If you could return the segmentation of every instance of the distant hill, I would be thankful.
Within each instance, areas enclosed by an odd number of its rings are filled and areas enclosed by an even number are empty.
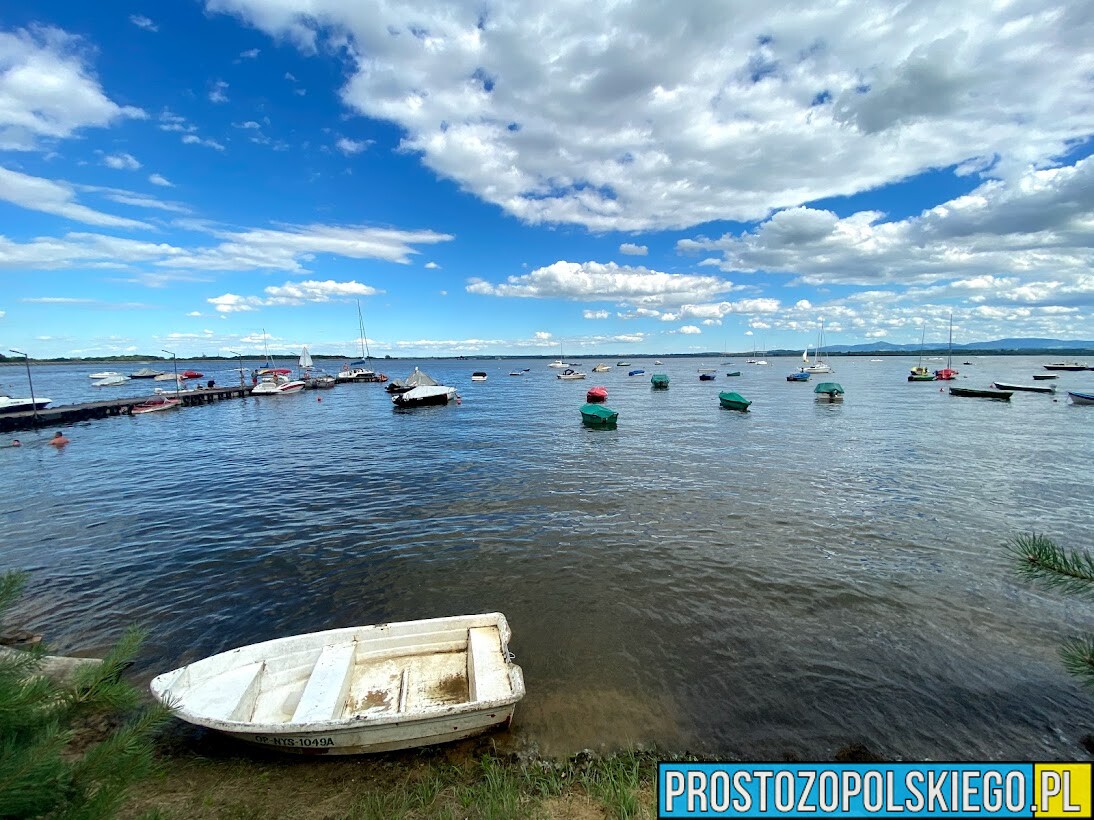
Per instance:
[[[1010,338],[992,341],[963,344],[954,343],[953,350],[1032,351],[1057,350],[1094,350],[1094,341],[1046,339],[1042,338]],[[886,342],[877,342],[857,345],[830,345],[825,347],[826,351],[834,353],[854,353],[877,352],[903,353],[918,352],[921,348],[925,350],[945,350],[948,344],[936,342],[922,346],[916,343],[899,345]]]

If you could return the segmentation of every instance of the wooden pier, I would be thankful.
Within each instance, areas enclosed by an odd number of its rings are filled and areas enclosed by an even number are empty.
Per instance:
[[[0,414],[0,433],[5,433],[48,426],[67,425],[89,420],[130,414],[133,407],[146,402],[166,397],[174,398],[175,393],[172,391],[148,396],[92,402],[74,405],[66,405],[38,410],[36,415],[33,411]],[[184,407],[197,406],[227,399],[243,398],[250,394],[252,386],[248,384],[243,386],[218,387],[181,391],[177,394]]]

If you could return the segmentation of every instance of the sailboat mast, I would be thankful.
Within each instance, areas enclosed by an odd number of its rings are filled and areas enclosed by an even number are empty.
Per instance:
[[[266,367],[269,368],[271,364],[269,356],[267,339],[267,335],[265,329],[262,329],[263,335],[265,358]]]
[[[952,369],[952,311],[949,317],[949,340],[948,347],[947,366],[947,370]]]
[[[363,322],[363,316],[359,300],[357,300],[357,305],[359,316],[359,329],[361,340],[362,355],[366,360],[370,360],[370,354],[368,350],[367,343]]]

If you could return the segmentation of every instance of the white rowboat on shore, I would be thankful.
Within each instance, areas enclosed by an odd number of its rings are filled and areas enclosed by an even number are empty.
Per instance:
[[[159,700],[174,707],[178,718],[225,733],[235,738],[294,753],[317,754],[351,754],[387,751],[463,739],[510,721],[516,705],[525,692],[522,670],[512,662],[507,646],[511,634],[504,614],[490,613],[336,629],[277,639],[223,652],[155,677],[149,686]]]

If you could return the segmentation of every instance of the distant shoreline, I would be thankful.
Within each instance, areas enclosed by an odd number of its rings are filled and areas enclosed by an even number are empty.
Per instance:
[[[954,358],[974,358],[994,356],[1040,356],[1056,360],[1094,358],[1094,348],[1032,348],[998,350],[982,349],[958,349],[951,352]],[[582,354],[570,357],[582,361],[597,359],[607,361],[631,359],[688,359],[697,358],[738,359],[761,356],[753,351],[734,353],[713,352],[679,353],[640,353]],[[409,361],[464,361],[553,360],[558,357],[553,354],[509,355],[373,357],[370,361],[377,366],[390,362]],[[31,365],[152,365],[169,366],[173,360],[149,356],[140,358],[29,359]],[[878,357],[889,358],[900,358],[924,356],[946,356],[949,352],[946,347],[910,350],[836,351],[821,351],[826,356],[846,358]],[[241,361],[238,357],[179,357],[177,362],[203,362],[237,364]],[[762,353],[763,358],[800,358],[802,352],[795,350],[779,350]],[[312,354],[313,361],[336,362],[360,359],[355,356]],[[25,360],[11,357],[0,357],[0,366],[25,366]],[[269,354],[270,361],[296,360],[299,353]],[[243,363],[266,362],[264,356],[243,358]]]

